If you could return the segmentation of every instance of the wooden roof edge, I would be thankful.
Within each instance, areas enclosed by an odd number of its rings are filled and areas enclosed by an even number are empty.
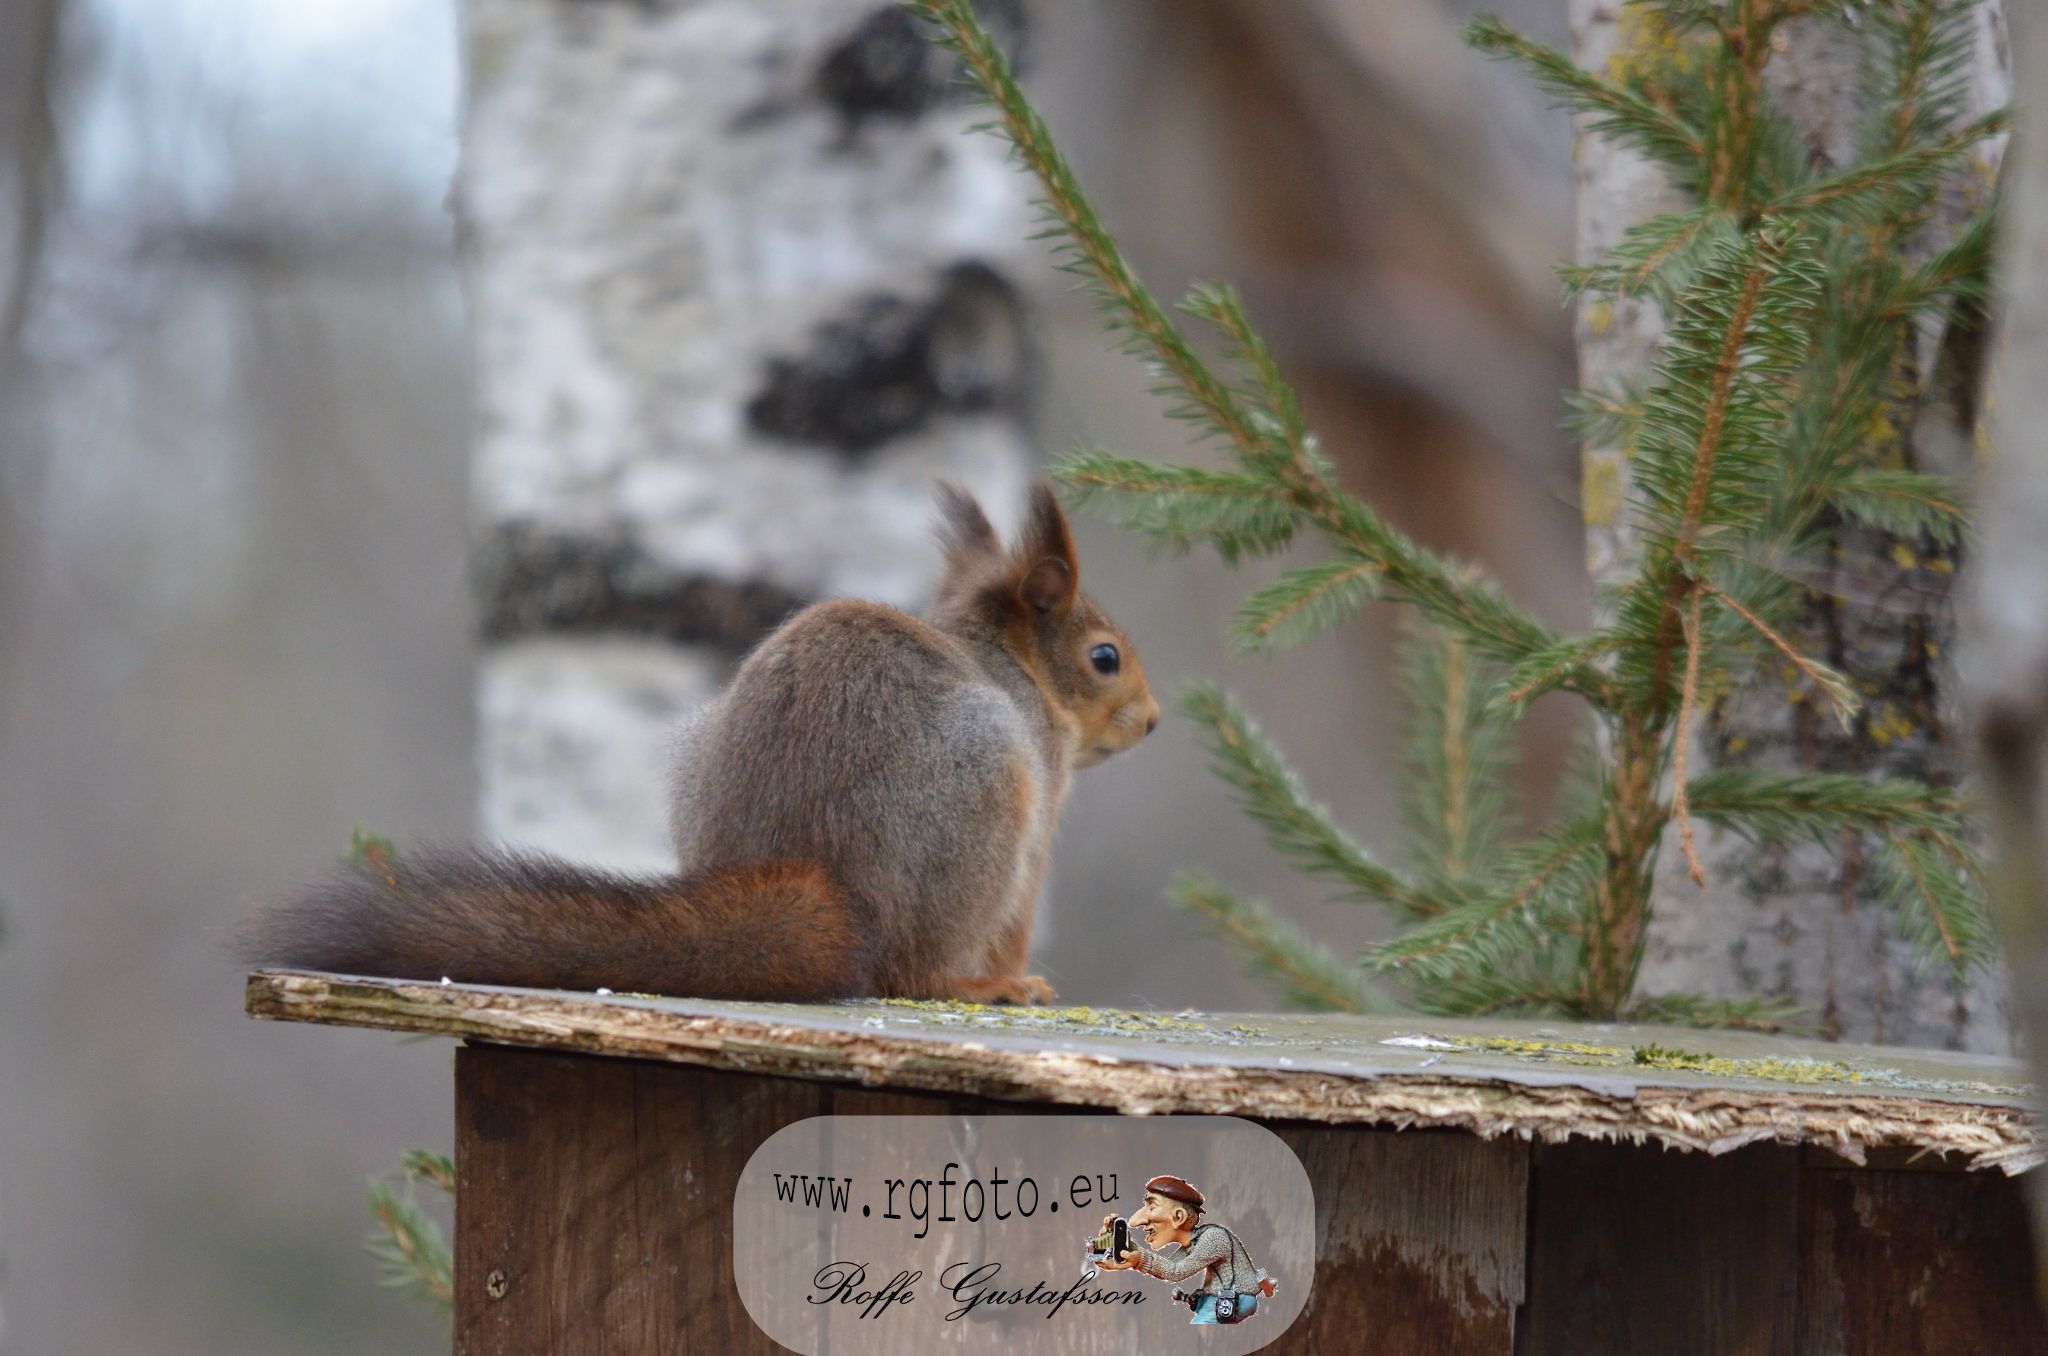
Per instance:
[[[423,983],[268,970],[248,975],[245,1010],[258,1018],[441,1035],[519,1046],[681,1063],[726,1070],[1095,1108],[1131,1115],[1218,1114],[1264,1119],[1443,1129],[1556,1143],[1574,1137],[1645,1143],[1714,1154],[1764,1142],[1817,1146],[1860,1165],[1872,1150],[1959,1156],[1967,1168],[2015,1174],[2039,1165],[2045,1154],[2033,1114],[2022,1107],[1879,1089],[1819,1090],[1808,1087],[1640,1086],[1618,1090],[1597,1080],[1529,1082],[1462,1069],[1356,1074],[1264,1064],[1186,1063],[1086,1049],[1010,1045],[852,1027],[797,1024],[753,1014],[611,1004],[590,995]]]

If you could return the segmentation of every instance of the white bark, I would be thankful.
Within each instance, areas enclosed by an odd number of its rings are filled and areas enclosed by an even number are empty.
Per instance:
[[[1580,118],[1574,130],[1577,224],[1576,261],[1591,263],[1620,241],[1629,228],[1655,216],[1689,206],[1686,198],[1648,157],[1588,128]],[[1647,372],[1664,329],[1658,307],[1646,300],[1608,301],[1582,295],[1573,322],[1580,386],[1605,392]],[[1581,453],[1581,505],[1586,525],[1587,566],[1597,588],[1627,575],[1634,560],[1636,535],[1625,510],[1631,481],[1625,449],[1612,446],[1585,446]],[[1574,58],[1584,68],[1613,75],[1629,60],[1640,35],[1641,10],[1624,0],[1571,0],[1571,32]]]
[[[460,189],[476,350],[479,425],[474,480],[486,641],[481,702],[485,829],[495,837],[640,868],[667,861],[657,754],[672,719],[714,690],[728,660],[799,600],[851,594],[914,607],[937,561],[926,530],[934,474],[965,480],[1002,516],[1020,499],[1031,461],[1022,415],[1030,358],[1008,269],[1028,254],[1028,186],[994,138],[963,134],[980,115],[950,85],[950,64],[893,4],[813,0],[708,0],[686,5],[473,0],[469,7],[469,114]]]

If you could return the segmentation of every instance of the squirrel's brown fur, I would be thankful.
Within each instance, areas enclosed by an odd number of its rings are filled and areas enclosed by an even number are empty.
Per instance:
[[[1133,745],[1156,725],[1159,709],[1124,635],[1080,589],[1071,530],[1049,486],[1038,484],[1018,544],[1006,552],[975,500],[954,486],[940,487],[945,568],[925,619],[870,602],[821,602],[795,615],[750,653],[727,690],[688,720],[677,737],[671,821],[682,870],[670,878],[638,881],[540,856],[482,852],[413,852],[330,879],[253,920],[240,949],[253,962],[413,978],[756,999],[886,996],[1028,1002],[1051,997],[1050,985],[1023,970],[1053,829],[1072,772]]]

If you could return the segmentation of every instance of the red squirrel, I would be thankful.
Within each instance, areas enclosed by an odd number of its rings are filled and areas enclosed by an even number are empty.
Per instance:
[[[540,855],[486,850],[411,852],[335,875],[253,918],[239,948],[252,963],[396,977],[704,997],[802,1001],[861,996],[1027,1003],[1054,997],[1044,977],[1024,972],[1053,830],[1073,772],[1134,746],[1156,727],[1160,710],[1126,636],[1081,589],[1071,528],[1049,485],[1037,483],[1018,541],[1006,550],[977,501],[955,485],[938,488],[944,567],[925,616],[853,599],[819,602],[793,615],[747,655],[726,691],[687,718],[674,745],[671,825],[681,868],[673,876],[638,880]]]

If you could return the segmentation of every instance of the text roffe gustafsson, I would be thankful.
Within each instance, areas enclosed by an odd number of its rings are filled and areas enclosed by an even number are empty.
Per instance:
[[[1082,1233],[1093,1232],[1087,1211],[1094,1206],[1113,1206],[1118,1193],[1116,1174],[1076,1174],[1063,1191],[1042,1192],[1032,1176],[1007,1177],[998,1169],[985,1178],[964,1173],[958,1163],[948,1163],[936,1178],[882,1178],[875,1199],[859,1204],[861,1217],[904,1221],[910,1238],[926,1239],[933,1224],[1004,1222],[1057,1214],[1065,1203]],[[937,1287],[951,1298],[946,1321],[961,1320],[980,1308],[1041,1305],[1049,1319],[1071,1305],[1142,1304],[1145,1293],[1135,1289],[1103,1289],[1080,1277],[1064,1282],[1041,1277],[1026,1284],[1003,1276],[1002,1262],[981,1258],[949,1263],[938,1271]],[[807,1303],[854,1309],[862,1319],[877,1318],[914,1303],[926,1272],[921,1268],[876,1266],[865,1260],[843,1258],[828,1261],[815,1273]],[[854,1208],[855,1178],[773,1173],[777,1203],[795,1208],[849,1215]]]

